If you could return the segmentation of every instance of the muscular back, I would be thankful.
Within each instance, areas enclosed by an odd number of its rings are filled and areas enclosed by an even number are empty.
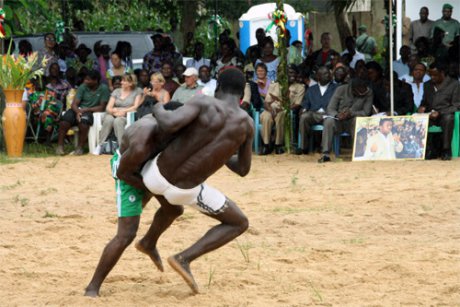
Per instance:
[[[181,129],[177,136],[162,153],[157,161],[161,173],[170,183],[180,188],[192,188],[202,183],[225,164],[235,154],[244,147],[251,146],[253,131],[252,119],[232,101],[224,101],[211,97],[200,95],[188,102],[180,111],[184,111],[188,103],[192,107],[198,108],[196,117],[187,125]]]

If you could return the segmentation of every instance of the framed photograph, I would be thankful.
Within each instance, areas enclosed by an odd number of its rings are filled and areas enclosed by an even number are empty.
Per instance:
[[[356,117],[356,125],[352,161],[358,161],[381,160],[423,160],[425,156],[429,120],[428,115],[416,115],[412,116],[393,116]]]

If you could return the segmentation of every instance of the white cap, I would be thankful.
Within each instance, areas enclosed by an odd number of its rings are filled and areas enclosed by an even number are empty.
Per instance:
[[[197,76],[199,75],[197,69],[193,67],[190,67],[188,68],[184,71],[183,76]]]

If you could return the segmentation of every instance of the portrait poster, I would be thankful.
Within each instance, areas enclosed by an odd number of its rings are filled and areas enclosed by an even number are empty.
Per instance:
[[[356,117],[356,124],[352,161],[358,161],[387,160],[423,160],[425,156],[429,120],[428,115],[414,115],[412,116],[393,116]]]

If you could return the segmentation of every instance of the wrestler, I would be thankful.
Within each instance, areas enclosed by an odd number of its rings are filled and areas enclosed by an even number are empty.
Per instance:
[[[166,148],[153,159],[146,163],[141,172],[144,184],[151,193],[164,196],[167,202],[173,205],[188,205],[196,207],[203,213],[221,222],[209,230],[201,239],[185,250],[168,258],[169,264],[183,277],[194,293],[198,293],[198,287],[190,270],[190,263],[197,258],[224,245],[244,232],[248,227],[248,220],[235,203],[220,192],[205,183],[206,179],[225,165],[231,170],[241,176],[247,175],[250,170],[254,129],[252,120],[245,111],[238,106],[244,91],[245,79],[238,69],[228,68],[219,75],[215,98],[202,95],[195,96],[175,111],[168,111],[159,103],[152,108],[160,130],[167,135],[177,134]],[[161,229],[151,227],[141,242],[144,249],[149,250],[154,249]]]
[[[158,128],[156,119],[151,114],[143,117],[137,121],[125,131],[120,148],[111,160],[112,174],[115,180],[115,186],[117,194],[118,224],[117,235],[106,245],[93,277],[86,289],[85,295],[94,297],[98,295],[102,283],[111,270],[115,265],[124,251],[135,238],[138,228],[142,209],[152,196],[145,187],[140,172],[144,164],[155,156],[166,147],[172,136],[161,133]],[[135,244],[137,249],[149,255],[159,270],[163,272],[163,265],[156,249],[156,242],[160,234],[166,230],[176,218],[182,214],[183,210],[182,206],[172,206],[161,196],[155,196],[161,205],[155,214],[151,227],[155,229],[150,232],[155,233],[158,237],[149,239],[155,244],[150,243],[150,250],[145,249],[139,243]],[[178,102],[169,102],[164,108],[172,110],[183,105]]]

